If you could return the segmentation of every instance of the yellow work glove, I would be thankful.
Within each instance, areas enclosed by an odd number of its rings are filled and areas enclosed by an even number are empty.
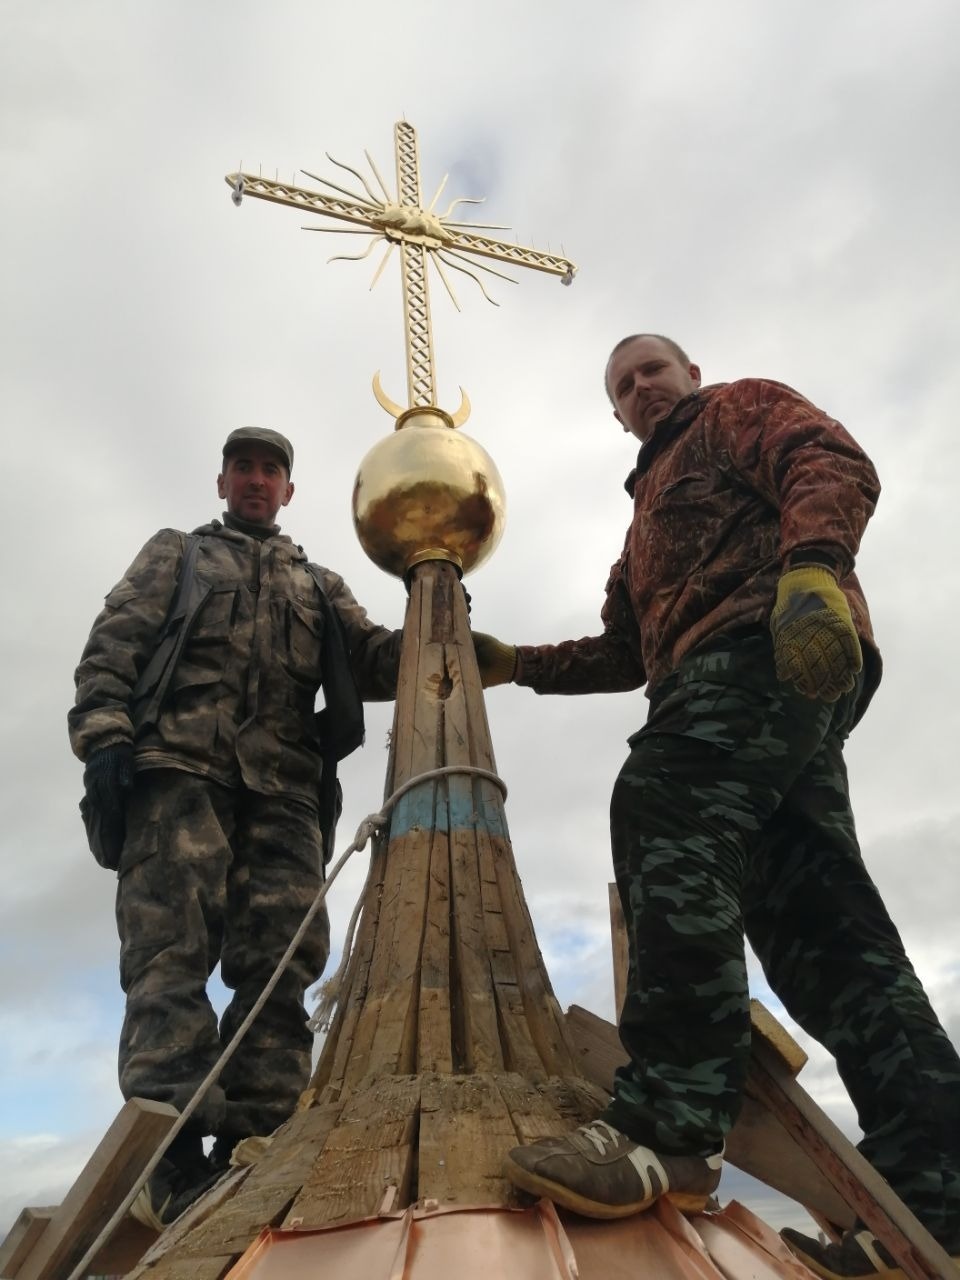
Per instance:
[[[778,679],[809,698],[833,702],[853,687],[856,675],[863,667],[862,652],[846,598],[829,570],[814,566],[804,566],[785,572],[779,582],[777,596],[770,623]]]
[[[504,644],[491,635],[475,631],[472,634],[482,682],[484,688],[511,682],[515,673],[517,661],[517,651],[515,646]]]

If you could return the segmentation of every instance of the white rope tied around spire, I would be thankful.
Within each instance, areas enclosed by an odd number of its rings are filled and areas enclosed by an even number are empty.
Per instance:
[[[507,787],[499,775],[487,769],[468,765],[447,765],[425,772],[407,781],[393,792],[379,811],[369,815],[360,823],[353,842],[334,864],[259,997],[210,1071],[182,1111],[124,1199],[70,1275],[67,1280],[83,1280],[91,1262],[116,1229],[156,1169],[166,1152],[197,1109],[209,1089],[216,1081],[266,1003],[298,948],[334,881],[352,854],[361,849],[386,826],[389,816],[399,799],[416,786],[455,774],[470,775],[492,782],[506,799]],[[351,920],[343,956],[348,956],[360,906],[359,901]],[[345,968],[345,959],[331,980],[338,983]],[[308,1025],[314,1024],[315,1014]]]

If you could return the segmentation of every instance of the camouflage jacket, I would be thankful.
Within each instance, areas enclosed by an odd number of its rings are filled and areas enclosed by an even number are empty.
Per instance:
[[[302,550],[286,536],[275,534],[261,539],[215,521],[198,529],[195,575],[199,606],[181,624],[189,628],[161,703],[148,713],[159,672],[152,674],[150,660],[160,644],[177,583],[187,538],[180,530],[163,529],[148,541],[110,594],[95,622],[75,675],[77,696],[68,718],[72,749],[84,761],[97,749],[120,742],[134,742],[137,768],[175,767],[206,776],[228,786],[243,784],[260,793],[288,795],[316,805],[321,760],[313,710],[321,678],[324,626],[318,587]],[[351,664],[362,697],[368,701],[394,697],[401,634],[373,624],[339,575],[320,569],[326,596],[344,624]]]
[[[552,646],[520,646],[516,681],[543,693],[574,693],[628,690],[648,682],[648,697],[688,654],[768,625],[779,578],[789,563],[815,560],[837,571],[866,655],[864,707],[879,681],[880,663],[863,594],[852,569],[861,538],[879,496],[879,483],[871,462],[843,427],[787,386],[770,380],[747,379],[702,389],[681,401],[643,445],[626,485],[635,508],[622,553],[610,571],[602,613],[603,634]]]

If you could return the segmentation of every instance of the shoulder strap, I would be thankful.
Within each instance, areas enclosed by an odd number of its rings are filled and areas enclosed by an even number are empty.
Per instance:
[[[342,620],[326,594],[319,566],[307,561],[306,566],[317,586],[321,610],[324,618],[323,667],[321,678],[325,707],[316,717],[325,763],[330,758],[339,761],[359,747],[364,742],[364,717],[362,701],[353,672],[347,636]]]
[[[198,533],[184,534],[184,546],[176,586],[161,629],[159,642],[135,685],[132,695],[132,705],[145,696],[150,695],[146,705],[136,709],[136,726],[156,722],[169,684],[189,634],[188,615],[195,615],[206,594],[197,600],[192,599],[196,580],[195,566],[201,537]]]
[[[348,639],[342,620],[327,596],[319,566],[307,561],[306,567],[316,583],[324,625],[321,682],[326,706],[314,717],[321,745],[322,766],[318,794],[318,817],[322,840],[324,862],[329,861],[333,851],[336,824],[342,809],[342,788],[337,776],[337,762],[363,744],[365,730],[363,706],[351,664]]]

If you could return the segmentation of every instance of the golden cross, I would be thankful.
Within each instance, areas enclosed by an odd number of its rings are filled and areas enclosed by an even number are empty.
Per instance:
[[[514,282],[512,278],[473,259],[482,258],[523,266],[560,276],[564,284],[571,283],[577,267],[564,257],[481,235],[476,232],[508,228],[450,220],[450,215],[458,204],[482,202],[473,198],[454,199],[442,215],[433,211],[446,183],[445,176],[427,209],[422,206],[418,147],[415,129],[404,120],[394,125],[397,195],[391,197],[369,153],[364,153],[380,192],[375,191],[362,173],[327,156],[330,161],[357,177],[366,195],[360,195],[305,170],[306,176],[337,192],[336,196],[243,173],[226,175],[236,204],[246,195],[355,224],[354,234],[374,233],[363,254],[334,256],[356,260],[367,257],[377,242],[386,242],[386,250],[370,286],[376,283],[395,247],[400,247],[409,408],[437,407],[427,271],[428,259],[432,261],[456,308],[461,309],[443,266],[470,276],[492,303],[480,277],[462,264],[466,262],[489,274]],[[376,374],[373,385],[378,402],[396,418],[404,411],[384,394]],[[461,407],[451,418],[457,426],[465,420],[470,408],[461,388]],[[339,228],[310,227],[314,231],[343,231]]]

